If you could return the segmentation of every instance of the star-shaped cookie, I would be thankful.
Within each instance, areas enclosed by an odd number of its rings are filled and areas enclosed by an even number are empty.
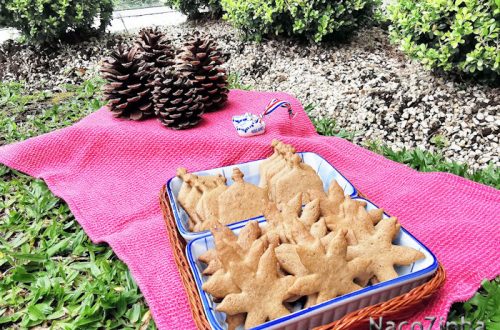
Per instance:
[[[233,277],[230,270],[232,265],[235,267],[244,267],[252,269],[257,267],[258,261],[267,247],[267,239],[264,237],[257,239],[246,249],[239,245],[237,239],[230,229],[224,226],[212,230],[216,246],[217,257],[219,261],[221,268],[215,271],[202,286],[203,290],[210,294],[216,298],[223,298],[230,293],[239,292],[239,287],[233,281]],[[228,231],[232,233],[230,235]]]
[[[317,294],[316,303],[320,303],[362,288],[353,281],[363,275],[370,264],[369,260],[362,258],[355,258],[349,261],[346,258],[347,249],[346,232],[343,230],[336,234],[334,238],[325,247],[317,238],[313,244],[307,245],[299,244],[295,245],[287,244],[282,244],[276,248],[276,253],[282,267],[292,274],[297,275],[296,282],[289,288],[289,293],[293,295],[306,296]],[[294,258],[289,259],[289,256],[296,254]]]
[[[261,230],[257,222],[258,221],[250,221],[242,228],[240,232],[237,237],[230,229],[224,226],[224,227],[218,230],[214,236],[219,239],[223,230],[225,239],[236,242],[241,247],[243,251],[248,251],[255,240],[261,236]],[[222,268],[222,264],[218,257],[216,249],[215,248],[209,250],[203,254],[199,256],[198,260],[208,265],[203,271],[203,275],[212,275],[218,270]]]
[[[289,275],[281,277],[278,272],[278,263],[274,251],[275,245],[270,245],[260,259],[256,271],[250,267],[236,263],[230,263],[230,271],[233,281],[241,290],[241,292],[228,294],[216,308],[219,311],[231,315],[247,313],[247,317],[245,323],[245,328],[251,328],[267,321],[272,320],[286,315],[291,312],[285,307],[284,302],[289,299],[292,295],[288,293],[288,289],[293,285],[295,278]]]
[[[399,231],[400,227],[396,218],[392,218],[382,220],[375,226],[373,234],[365,237],[356,244],[348,247],[347,252],[347,257],[352,259],[362,257],[372,261],[369,268],[379,282],[389,280],[397,277],[398,275],[394,267],[396,265],[408,265],[420,259],[425,257],[423,253],[412,248],[391,244]]]

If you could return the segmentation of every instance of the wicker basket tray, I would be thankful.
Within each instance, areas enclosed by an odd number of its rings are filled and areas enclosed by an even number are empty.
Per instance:
[[[428,299],[441,287],[445,280],[445,273],[444,268],[440,265],[434,276],[427,282],[413,289],[407,293],[384,302],[355,311],[334,322],[315,328],[315,330],[322,330],[333,329],[337,330],[350,329],[348,330],[358,329],[368,324],[370,317],[377,320],[380,316],[387,320],[399,320],[406,319],[419,310],[423,303]],[[210,326],[205,316],[203,308],[199,294],[185,254],[186,242],[177,230],[174,218],[170,204],[166,195],[166,187],[164,186],[160,193],[160,203],[163,213],[168,236],[172,247],[174,257],[189,300],[194,321],[199,329],[205,329],[209,330]]]

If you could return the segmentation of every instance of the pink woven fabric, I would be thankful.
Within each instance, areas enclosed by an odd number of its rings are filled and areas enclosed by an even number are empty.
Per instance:
[[[427,307],[417,315],[416,320],[429,315],[445,317],[452,302],[465,300],[472,296],[484,278],[491,279],[500,273],[500,191],[452,175],[441,173],[419,173],[339,138],[319,136],[298,101],[290,95],[281,93],[248,92],[235,90],[231,92],[227,107],[222,111],[205,115],[201,126],[180,132],[163,128],[156,120],[138,122],[116,119],[104,108],[90,115],[72,126],[22,142],[0,148],[0,162],[33,176],[44,179],[53,193],[65,200],[73,213],[93,242],[107,242],[121,259],[127,264],[145,297],[159,329],[180,329],[195,328],[184,289],[173,260],[158,201],[158,192],[179,166],[185,166],[191,171],[206,169],[263,158],[271,153],[270,143],[273,137],[292,144],[300,151],[316,152],[333,164],[361,191],[375,203],[400,219],[401,223],[433,251],[446,268],[448,278],[444,287]],[[231,116],[245,112],[260,113],[272,97],[288,100],[298,114],[291,122],[285,110],[277,110],[268,120],[267,134],[251,138],[238,138],[231,122]]]

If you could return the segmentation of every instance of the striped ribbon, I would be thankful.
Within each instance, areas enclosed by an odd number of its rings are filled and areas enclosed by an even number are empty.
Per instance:
[[[270,101],[266,107],[265,111],[262,113],[260,117],[261,119],[266,116],[269,115],[277,109],[281,107],[285,107],[288,111],[289,117],[292,118],[296,115],[292,108],[290,103],[285,101],[280,100],[275,98]]]

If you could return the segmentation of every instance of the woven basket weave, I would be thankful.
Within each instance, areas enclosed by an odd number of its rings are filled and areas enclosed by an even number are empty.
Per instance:
[[[441,287],[445,280],[445,271],[441,264],[434,276],[427,282],[413,289],[407,293],[396,297],[390,300],[355,311],[332,323],[315,328],[315,330],[325,330],[329,329],[342,330],[347,329],[351,330],[364,328],[365,330],[370,318],[377,320],[381,317],[387,320],[400,320],[409,318],[412,314],[419,310],[424,302],[429,298]],[[185,254],[186,243],[178,231],[175,222],[171,207],[166,194],[166,187],[164,186],[160,194],[160,202],[163,213],[167,231],[172,248],[174,257],[189,300],[193,317],[198,329],[205,329],[209,330],[210,326],[205,316],[200,297]]]

